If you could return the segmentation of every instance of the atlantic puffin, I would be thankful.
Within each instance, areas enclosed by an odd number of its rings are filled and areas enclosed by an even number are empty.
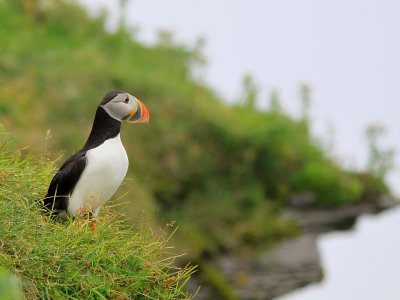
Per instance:
[[[129,163],[126,151],[121,141],[120,134],[121,125],[124,120],[130,123],[148,123],[150,117],[148,109],[140,100],[130,94],[123,91],[111,91],[106,94],[97,108],[91,131],[87,140],[82,149],[67,159],[62,165],[51,181],[47,194],[43,200],[44,208],[54,216],[65,214],[75,217],[82,214],[95,218],[98,214],[101,206],[112,197],[122,182],[127,172]]]

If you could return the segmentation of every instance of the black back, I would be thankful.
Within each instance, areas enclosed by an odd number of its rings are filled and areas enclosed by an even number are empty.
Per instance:
[[[87,163],[86,152],[91,149],[96,148],[107,140],[116,136],[120,133],[121,122],[109,116],[107,112],[100,106],[97,109],[91,132],[86,143],[85,144],[82,149],[67,159],[60,168],[53,178],[49,186],[48,191],[43,201],[44,208],[54,216],[63,211],[66,211],[68,207],[68,201]]]

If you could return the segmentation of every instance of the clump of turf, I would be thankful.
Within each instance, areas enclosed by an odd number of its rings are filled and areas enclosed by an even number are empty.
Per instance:
[[[174,264],[176,255],[170,253],[171,249],[167,246],[168,234],[155,235],[143,219],[135,228],[127,226],[111,208],[105,208],[99,219],[96,232],[91,232],[89,221],[84,219],[74,221],[70,220],[63,224],[52,221],[42,213],[36,201],[43,195],[54,171],[54,164],[49,159],[33,157],[22,157],[19,151],[10,151],[6,141],[0,144],[0,265],[6,268],[19,278],[26,299],[189,299],[193,297],[182,289],[194,271],[194,267],[177,268]]]

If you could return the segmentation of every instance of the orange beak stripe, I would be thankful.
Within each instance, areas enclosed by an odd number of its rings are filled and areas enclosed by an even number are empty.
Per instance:
[[[147,108],[141,101],[136,98],[137,104],[138,104],[136,108],[132,109],[129,113],[127,120],[128,123],[148,123],[150,118],[150,116],[149,112]]]
[[[147,122],[145,123],[149,122],[150,118],[150,115],[148,110],[146,106],[141,102],[140,102],[142,110],[142,119],[141,117],[142,122]]]
[[[141,107],[141,113],[142,111],[141,117],[138,122],[146,123],[149,122],[150,116],[149,112],[147,108],[142,102],[138,100],[138,102]]]

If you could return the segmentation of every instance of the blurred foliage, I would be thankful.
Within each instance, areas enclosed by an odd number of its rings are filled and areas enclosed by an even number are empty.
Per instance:
[[[7,270],[2,267],[0,267],[0,299],[5,299],[3,300],[9,299],[18,300],[23,299],[23,295],[21,285],[17,277],[11,274]]]
[[[243,94],[241,97],[243,100],[245,106],[250,109],[255,109],[256,107],[256,101],[258,96],[259,90],[258,86],[253,77],[251,74],[246,74],[243,78],[242,82],[243,90]]]
[[[202,271],[205,282],[214,287],[221,299],[228,300],[236,300],[240,299],[231,285],[218,269],[211,264],[205,262],[202,266]]]
[[[250,75],[244,78],[244,95],[240,105],[227,106],[211,89],[194,79],[192,66],[205,64],[198,45],[194,49],[175,43],[170,33],[160,32],[160,42],[154,46],[146,46],[134,40],[134,33],[123,26],[113,33],[104,30],[104,16],[90,20],[82,8],[70,1],[21,1],[2,0],[0,12],[0,82],[0,116],[7,129],[38,151],[48,146],[52,153],[65,149],[65,157],[80,148],[88,135],[95,109],[105,92],[112,89],[125,89],[145,102],[151,113],[151,124],[123,128],[123,140],[131,162],[129,178],[120,193],[129,192],[139,199],[125,208],[131,213],[146,209],[158,224],[175,219],[180,227],[175,237],[194,257],[226,251],[238,251],[246,245],[270,245],[297,232],[296,224],[279,218],[279,212],[294,194],[312,193],[317,205],[332,206],[355,202],[367,198],[368,188],[378,180],[373,173],[361,174],[346,171],[336,163],[313,141],[308,128],[309,91],[305,85],[302,89],[304,112],[303,118],[298,120],[286,114],[280,105],[277,93],[272,94],[270,111],[260,111],[255,108],[257,87]],[[46,130],[51,128],[53,139],[45,141]],[[379,191],[374,197],[385,191],[385,187]]]
[[[384,178],[387,174],[394,166],[394,154],[395,154],[393,149],[385,149],[379,144],[379,140],[385,135],[386,129],[380,124],[375,124],[369,125],[366,131],[366,137],[369,151],[368,168],[369,172],[377,176],[377,177]]]

